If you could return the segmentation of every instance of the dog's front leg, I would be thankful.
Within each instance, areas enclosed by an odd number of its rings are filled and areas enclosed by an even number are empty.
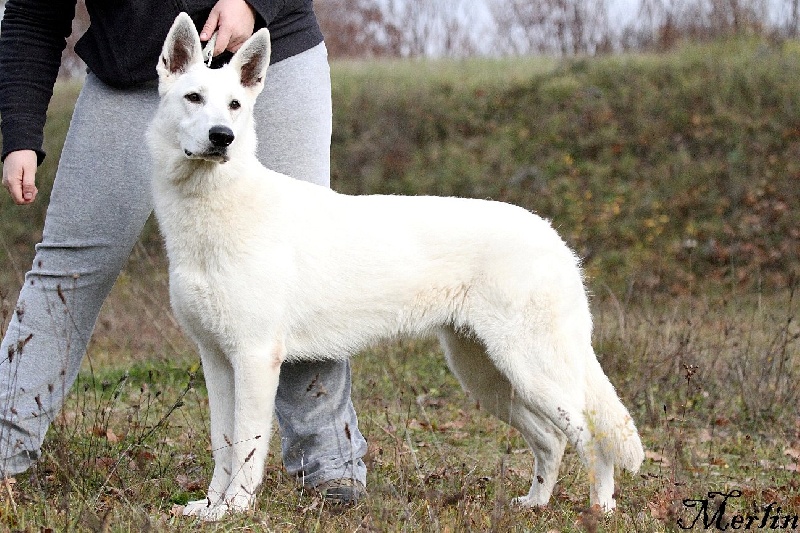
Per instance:
[[[242,349],[231,356],[234,373],[234,385],[233,442],[231,458],[231,478],[223,499],[228,510],[241,511],[249,509],[254,501],[256,492],[262,480],[267,456],[273,412],[281,365],[285,357],[285,349],[282,340],[276,340],[268,343]]]
[[[232,392],[234,388],[234,375],[233,368],[224,353],[212,344],[206,345],[198,342],[209,400],[211,431],[211,444],[214,461],[214,470],[206,498],[201,500],[191,501],[184,507],[184,515],[204,516],[208,514],[210,508],[223,502],[224,496],[230,484],[231,475],[234,408],[234,400]]]

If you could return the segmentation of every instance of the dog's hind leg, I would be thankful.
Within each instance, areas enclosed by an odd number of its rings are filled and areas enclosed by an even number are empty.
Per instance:
[[[580,367],[587,360],[579,355],[581,348],[574,343],[564,342],[558,352],[549,349],[545,343],[528,350],[512,345],[509,354],[497,364],[506,364],[501,370],[517,393],[516,400],[560,430],[575,447],[588,470],[590,486],[590,504],[599,506],[605,511],[612,511],[616,505],[613,497],[614,487],[614,458],[598,437],[598,418],[587,407],[587,391],[585,369]],[[613,442],[621,428],[609,428],[605,437]],[[526,503],[538,503],[531,496],[537,493],[534,488]],[[575,350],[572,354],[566,350]]]
[[[207,494],[207,499],[191,501],[184,507],[184,515],[203,515],[203,510],[221,501],[230,484],[232,459],[232,448],[234,409],[233,397],[234,383],[233,368],[221,350],[212,344],[199,344],[199,348],[209,400],[211,440],[212,453],[214,461],[214,470]]]
[[[597,505],[604,511],[612,511],[616,506],[616,502],[614,498],[614,461],[597,445],[595,440],[595,444],[592,455],[588,459],[590,463],[590,504]]]
[[[543,506],[548,503],[557,480],[559,468],[567,440],[566,436],[547,418],[539,415],[516,397],[513,389],[507,378],[496,368],[489,358],[482,344],[475,340],[463,336],[452,330],[443,330],[439,336],[445,352],[449,366],[464,388],[472,394],[480,403],[481,407],[518,430],[531,448],[535,459],[535,468],[531,487],[527,495],[515,498],[515,503],[525,506]]]

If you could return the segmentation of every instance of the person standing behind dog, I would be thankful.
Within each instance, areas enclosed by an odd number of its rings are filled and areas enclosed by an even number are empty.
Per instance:
[[[150,163],[143,134],[158,103],[156,65],[166,33],[179,11],[188,11],[206,42],[216,30],[215,63],[225,62],[258,27],[269,27],[272,38],[272,64],[255,112],[259,136],[258,157],[266,167],[302,180],[329,187],[331,121],[331,81],[326,49],[310,0],[248,0],[119,1],[109,2],[86,0],[91,24],[75,48],[90,69],[77,102],[57,171],[43,232],[0,351],[0,475],[11,476],[26,471],[40,456],[45,434],[76,378],[101,306],[125,263],[151,211]],[[17,205],[31,204],[37,196],[35,171],[45,156],[42,147],[45,118],[77,1],[8,0],[0,34],[0,115],[3,138],[3,183]],[[287,470],[334,502],[351,503],[365,495],[366,467],[361,459],[367,451],[350,397],[350,368],[348,362],[325,362],[283,365],[276,407],[281,432],[283,459]]]

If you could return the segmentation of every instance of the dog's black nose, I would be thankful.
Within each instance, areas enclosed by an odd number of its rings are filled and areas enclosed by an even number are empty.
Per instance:
[[[229,146],[233,141],[235,137],[233,131],[229,128],[225,126],[212,126],[209,131],[209,139],[214,147],[221,148]]]

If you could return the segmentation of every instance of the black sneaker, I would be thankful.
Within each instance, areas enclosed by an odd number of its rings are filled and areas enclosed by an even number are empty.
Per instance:
[[[365,486],[360,481],[349,478],[341,478],[327,481],[315,487],[315,490],[320,493],[325,501],[330,504],[340,506],[351,506],[356,504],[367,496],[367,492]]]

